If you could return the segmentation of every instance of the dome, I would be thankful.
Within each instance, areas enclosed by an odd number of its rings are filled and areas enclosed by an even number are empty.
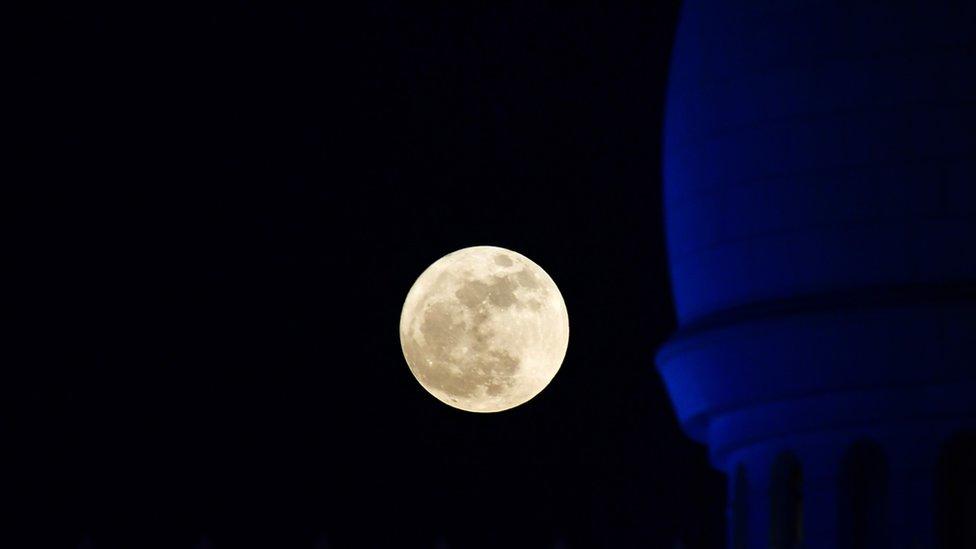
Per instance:
[[[976,346],[976,121],[976,8],[973,4],[710,0],[689,0],[684,3],[671,64],[664,137],[664,191],[668,252],[680,330],[658,351],[657,364],[683,428],[691,437],[707,444],[713,465],[729,474],[733,547],[875,547],[899,539],[907,546],[932,547],[937,538],[946,546],[961,518],[948,512],[959,498],[976,497],[976,484],[944,463],[971,463],[969,450],[954,450],[953,440],[976,441]]]
[[[768,2],[727,2],[692,0],[685,2],[673,54],[668,93],[664,141],[665,212],[672,283],[679,320],[685,326],[742,308],[780,306],[825,295],[877,300],[877,294],[912,300],[916,294],[953,293],[976,279],[976,75],[973,62],[974,46],[971,7],[956,5],[901,4],[881,9],[870,3]]]

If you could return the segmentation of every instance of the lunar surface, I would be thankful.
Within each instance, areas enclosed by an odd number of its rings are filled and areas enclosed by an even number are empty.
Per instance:
[[[566,306],[556,285],[544,270],[526,257],[504,248],[480,246],[460,250],[444,256],[425,270],[410,289],[402,310],[400,325],[401,346],[408,365],[419,383],[436,398],[453,407],[474,412],[495,412],[513,408],[531,399],[546,387],[560,368],[568,346],[569,328]]]

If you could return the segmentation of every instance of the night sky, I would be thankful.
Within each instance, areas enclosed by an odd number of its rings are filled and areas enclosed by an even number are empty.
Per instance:
[[[655,349],[675,328],[662,235],[660,140],[667,68],[678,2],[580,8],[352,3],[338,9],[323,2],[122,5],[77,4],[51,10],[30,52],[38,60],[35,128],[46,152],[34,167],[39,213],[22,233],[37,269],[33,315],[22,320],[44,334],[5,389],[3,491],[16,510],[1,545],[75,548],[86,534],[96,547],[193,547],[205,536],[216,549],[235,547],[341,547],[671,547],[679,537],[687,548],[719,547],[724,539],[724,480],[708,466],[706,450],[682,435],[653,362]],[[398,335],[400,308],[413,281],[434,260],[461,247],[488,244],[514,249],[539,263],[559,285],[571,317],[568,357],[551,385],[528,404],[496,415],[453,410],[429,395],[413,378],[401,354]]]

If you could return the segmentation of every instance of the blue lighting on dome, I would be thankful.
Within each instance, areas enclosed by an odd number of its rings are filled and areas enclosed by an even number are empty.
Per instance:
[[[971,473],[941,474],[956,452],[970,452],[976,425],[976,98],[976,6],[957,4],[932,5],[689,0],[683,8],[671,64],[664,139],[665,212],[672,284],[680,328],[656,360],[688,435],[708,445],[714,465],[749,486],[731,484],[730,537],[734,547],[967,547],[976,542],[976,527],[955,526],[976,517],[951,519],[939,482],[963,486],[961,498],[976,497]]]

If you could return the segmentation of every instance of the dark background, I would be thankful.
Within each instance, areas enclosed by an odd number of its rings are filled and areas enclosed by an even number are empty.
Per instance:
[[[328,7],[322,2],[140,6],[76,5],[50,10],[28,53],[37,57],[34,130],[45,148],[32,173],[40,211],[20,235],[37,268],[32,322],[43,335],[6,390],[4,492],[18,510],[5,529],[11,546],[76,547],[86,534],[96,547],[192,547],[206,535],[213,547],[308,547],[327,538],[329,547],[601,547],[719,547],[724,537],[724,479],[708,467],[705,450],[682,436],[653,363],[654,350],[674,328],[662,234],[659,151],[667,62],[677,14],[676,1],[581,8],[382,4]],[[571,316],[571,342],[565,363],[549,389],[518,409],[490,415],[464,413],[444,406],[418,386],[402,358],[397,333],[401,304],[414,279],[434,260],[455,249],[484,243],[516,249],[543,266],[561,288]]]

